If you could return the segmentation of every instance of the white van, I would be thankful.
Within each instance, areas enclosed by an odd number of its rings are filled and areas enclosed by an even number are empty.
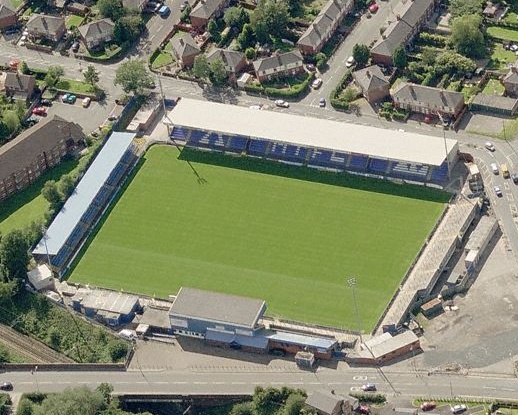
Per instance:
[[[137,337],[135,333],[131,330],[127,329],[122,329],[118,334],[120,337],[126,340],[130,340],[131,341],[136,340]]]

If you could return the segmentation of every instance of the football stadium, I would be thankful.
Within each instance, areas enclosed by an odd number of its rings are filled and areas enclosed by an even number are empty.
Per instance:
[[[298,116],[185,99],[181,99],[168,116],[171,127],[171,141],[181,146],[155,145],[148,149],[78,254],[68,255],[73,261],[69,279],[74,282],[162,297],[176,293],[182,286],[263,299],[267,302],[269,315],[296,321],[343,328],[357,328],[352,293],[345,280],[354,277],[357,283],[355,291],[364,328],[368,331],[374,327],[439,219],[450,196],[435,188],[444,184],[457,157],[457,141]],[[47,254],[46,241],[52,246],[53,233],[49,231],[39,245],[39,255]],[[401,185],[392,181],[429,184],[434,186]],[[55,256],[49,259],[56,266]]]

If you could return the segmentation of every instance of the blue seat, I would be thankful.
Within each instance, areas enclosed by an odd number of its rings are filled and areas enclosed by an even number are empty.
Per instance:
[[[187,137],[186,131],[181,127],[173,127],[173,129],[171,133],[171,137],[172,139],[185,141]]]
[[[224,139],[226,137],[227,139],[226,150],[231,151],[240,152],[245,151],[248,140],[248,138],[243,136],[229,136],[223,135]]]
[[[255,139],[251,139],[249,142],[247,153],[251,155],[262,156],[266,156],[267,151],[269,143],[268,141],[264,140]]]
[[[390,175],[394,177],[404,179],[416,181],[426,181],[427,175],[428,177],[429,167],[426,165],[417,165],[410,163],[401,162],[397,162],[392,165],[392,167],[390,171]]]
[[[349,170],[365,171],[367,168],[369,159],[367,155],[352,154],[350,158],[350,161],[348,167]]]
[[[389,167],[389,161],[387,160],[379,159],[375,158],[371,158],[369,161],[369,170],[380,173],[386,173]]]
[[[333,152],[328,150],[314,149],[312,152],[308,162],[310,164],[320,166],[341,169],[345,169],[345,165],[347,160],[347,154],[338,152]]]

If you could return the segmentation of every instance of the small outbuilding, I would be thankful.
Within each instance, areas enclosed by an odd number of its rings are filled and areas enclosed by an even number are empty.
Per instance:
[[[27,273],[29,283],[33,286],[35,290],[39,291],[50,290],[54,289],[54,280],[51,269],[45,264],[38,266],[32,270]]]

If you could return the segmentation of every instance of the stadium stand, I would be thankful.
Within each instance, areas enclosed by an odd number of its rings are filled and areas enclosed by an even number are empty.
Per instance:
[[[43,237],[33,251],[34,258],[40,262],[50,261],[49,265],[61,275],[66,271],[78,248],[89,232],[92,226],[101,216],[109,202],[120,186],[123,180],[134,164],[137,158],[135,152],[136,148],[132,142],[136,134],[130,133],[113,133],[107,140],[103,147],[61,210],[51,224]]]
[[[170,113],[168,118],[173,127],[170,138],[186,140],[186,146],[242,154],[285,162],[299,163],[312,167],[338,170],[422,183],[428,183],[443,186],[449,177],[449,172],[458,159],[458,144],[456,140],[448,139],[392,130],[382,130],[372,127],[304,117],[271,111],[256,111],[241,107],[182,98]]]

